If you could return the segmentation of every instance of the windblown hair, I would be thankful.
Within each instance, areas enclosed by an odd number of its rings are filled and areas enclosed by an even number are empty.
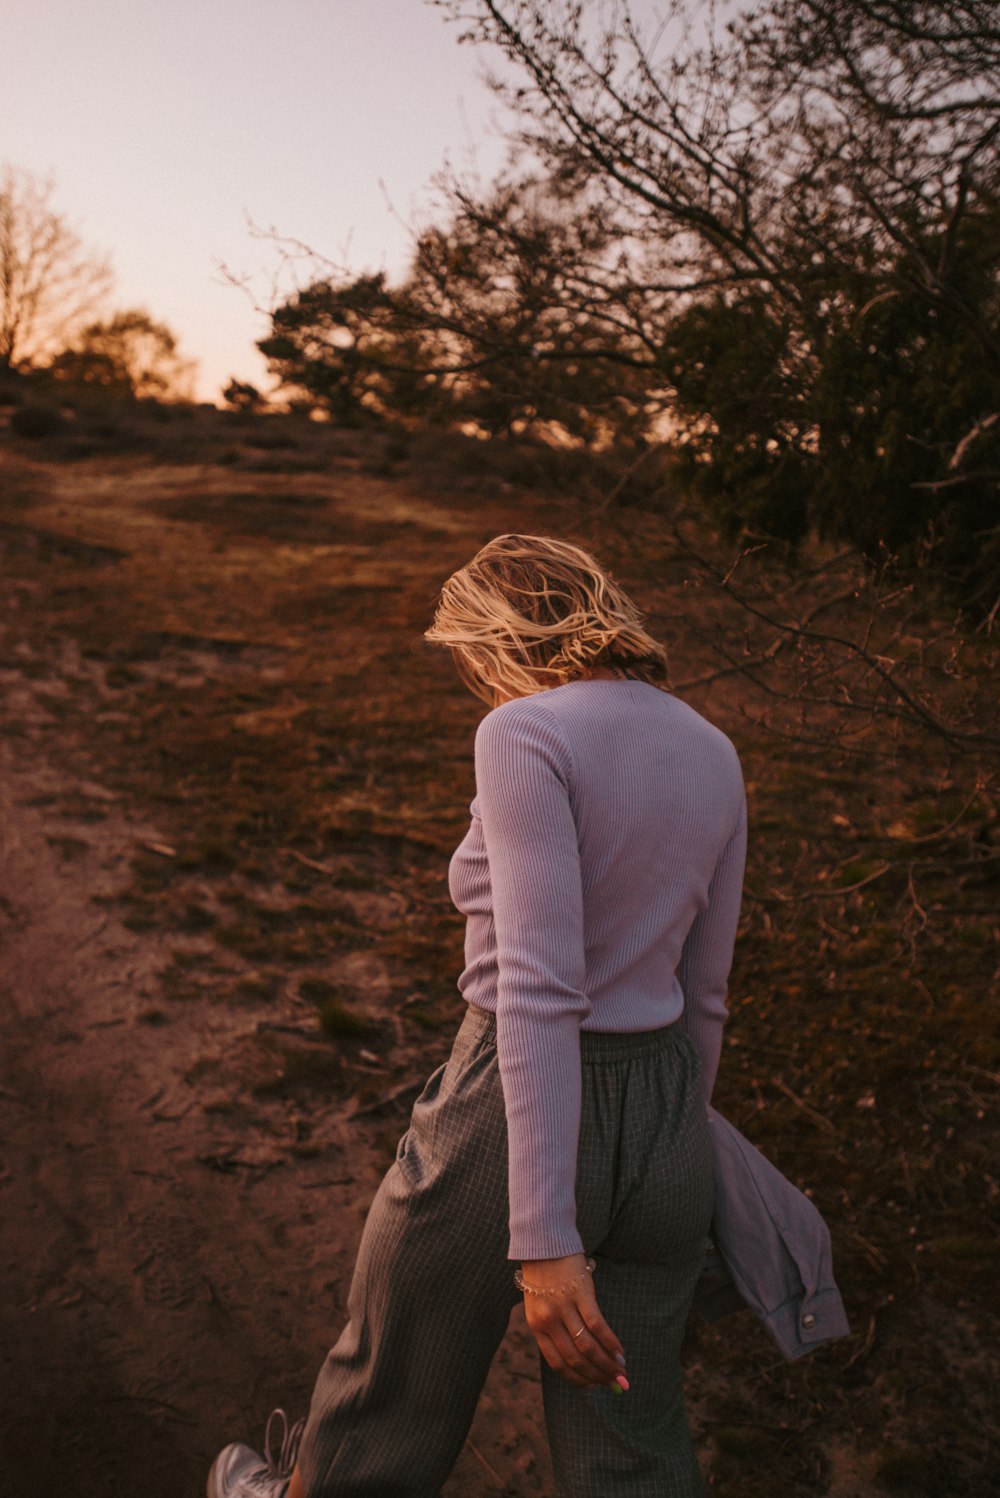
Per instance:
[[[492,540],[445,582],[434,619],[424,638],[452,648],[461,676],[475,693],[492,705],[499,696],[523,696],[588,675],[594,669],[611,668],[663,688],[667,681],[666,651],[642,627],[643,616],[624,592],[586,551],[565,541],[528,535],[506,534]]]

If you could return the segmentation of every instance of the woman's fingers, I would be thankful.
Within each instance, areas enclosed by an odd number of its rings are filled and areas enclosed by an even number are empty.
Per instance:
[[[619,1373],[623,1365],[622,1361],[624,1350],[619,1339],[605,1320],[599,1308],[595,1297],[592,1292],[588,1302],[581,1305],[581,1320],[587,1329],[579,1340],[587,1342],[592,1338],[604,1356],[605,1360],[609,1359]]]
[[[598,1348],[588,1332],[578,1339],[571,1338],[562,1327],[550,1336],[552,1343],[562,1357],[564,1367],[589,1385],[611,1383],[620,1369],[613,1364],[606,1366]]]
[[[595,1380],[584,1376],[573,1369],[565,1360],[558,1348],[548,1336],[543,1333],[536,1333],[536,1340],[542,1355],[550,1368],[576,1387],[589,1388],[595,1386]]]
[[[526,1314],[529,1325],[550,1367],[578,1386],[611,1385],[623,1372],[622,1346],[600,1312],[591,1287],[590,1294],[548,1298],[538,1303],[527,1297]]]

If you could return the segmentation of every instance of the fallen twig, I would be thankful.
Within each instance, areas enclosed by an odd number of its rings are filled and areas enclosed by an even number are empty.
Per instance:
[[[874,1314],[870,1320],[864,1341],[860,1347],[854,1352],[845,1365],[848,1369],[868,1356],[872,1349],[875,1340],[876,1320]]]
[[[308,1030],[300,1026],[274,1021],[262,1020],[257,1022],[255,1029],[255,1033],[272,1032],[291,1034],[310,1043],[325,1045],[329,1043],[324,1035],[315,1031]]]
[[[747,887],[744,892],[751,899],[761,904],[776,903],[794,904],[808,899],[827,898],[836,898],[856,891],[879,879],[894,866],[888,862],[884,862],[881,866],[862,879],[850,885],[824,889],[812,889],[788,896],[777,891],[761,894]]]
[[[833,1135],[837,1134],[838,1130],[835,1124],[794,1093],[791,1088],[778,1077],[771,1077],[771,1083],[794,1103],[797,1108],[801,1111],[822,1130]]]
[[[301,864],[315,871],[332,876],[336,871],[328,865],[302,854],[291,848],[280,850]]]
[[[966,1070],[973,1072],[975,1074],[988,1080],[996,1085],[1000,1086],[1000,1074],[985,1069],[977,1066],[971,1063],[963,1062],[962,1064]]]
[[[467,1439],[466,1445],[470,1451],[478,1460],[490,1476],[494,1479],[501,1489],[506,1489],[507,1485],[504,1480],[496,1471],[472,1441],[471,1439]]]
[[[77,941],[73,951],[79,951],[103,931],[108,925],[108,917],[104,916],[93,928]]]

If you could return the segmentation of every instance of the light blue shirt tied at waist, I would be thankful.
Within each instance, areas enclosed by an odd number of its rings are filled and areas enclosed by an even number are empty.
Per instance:
[[[833,1278],[830,1234],[817,1207],[716,1110],[708,1108],[715,1177],[715,1199],[712,1227],[713,1245],[695,1292],[694,1308],[706,1321],[714,1321],[734,1311],[749,1307],[784,1356],[794,1360],[830,1340],[848,1335],[850,1330],[842,1299]]]

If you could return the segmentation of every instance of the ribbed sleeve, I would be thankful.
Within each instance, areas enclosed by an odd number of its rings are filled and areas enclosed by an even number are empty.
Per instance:
[[[710,1101],[718,1069],[724,1025],[728,1014],[726,996],[740,909],[747,842],[746,804],[744,800],[733,832],[717,863],[709,887],[707,907],[696,917],[684,943],[678,975],[685,998],[683,1022],[699,1057],[703,1092],[706,1102]]]
[[[498,1052],[508,1126],[511,1258],[524,1259],[558,1257],[582,1250],[575,1222],[574,1174],[580,1114],[579,1028],[589,1006],[584,991],[585,973],[581,879],[577,834],[569,799],[572,757],[556,723],[529,701],[528,709],[515,713],[492,712],[481,724],[476,739],[477,793],[490,873],[498,960],[496,1009]]]

